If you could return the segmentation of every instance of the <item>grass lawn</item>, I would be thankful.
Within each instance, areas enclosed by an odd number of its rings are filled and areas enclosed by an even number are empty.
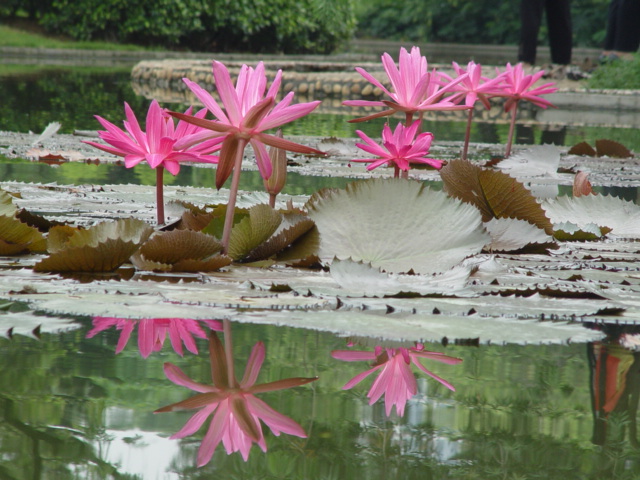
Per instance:
[[[4,24],[0,24],[0,47],[20,47],[43,48],[57,48],[80,49],[103,50],[146,50],[143,47],[131,44],[121,44],[104,42],[82,41],[75,41],[59,37],[48,36],[42,33],[34,32],[29,29],[18,28]]]

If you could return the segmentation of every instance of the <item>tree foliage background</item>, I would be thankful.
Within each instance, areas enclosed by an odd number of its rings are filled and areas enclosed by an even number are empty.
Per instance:
[[[497,2],[493,0],[405,0],[401,3],[394,0],[368,0],[357,3],[358,35],[363,37],[425,42],[484,44],[518,44],[520,25],[519,11],[520,1],[516,0]],[[600,47],[605,36],[607,11],[610,0],[571,0],[574,43],[577,46]],[[541,41],[546,41],[546,25],[544,19],[540,35]]]
[[[50,33],[68,35],[77,40],[102,40],[145,45],[199,50],[298,53],[330,53],[353,35],[356,23],[352,0],[140,0],[133,2],[126,0],[4,0],[0,6],[0,19],[19,16],[35,20]]]
[[[0,19],[19,16],[35,20],[50,33],[68,35],[78,40],[101,40],[204,51],[238,51],[292,53],[328,53],[340,49],[355,33],[360,37],[421,42],[437,42],[487,44],[517,44],[520,29],[519,0],[499,2],[492,0],[344,0],[139,0],[135,2],[124,0],[3,0],[0,4]],[[575,46],[600,47],[605,36],[607,8],[610,0],[572,0]],[[546,42],[546,26],[543,22],[540,40]]]

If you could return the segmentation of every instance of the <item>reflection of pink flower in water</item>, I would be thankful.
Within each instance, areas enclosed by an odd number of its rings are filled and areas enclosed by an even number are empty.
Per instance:
[[[394,404],[399,417],[403,415],[407,400],[417,393],[417,383],[411,367],[412,363],[425,373],[438,381],[451,390],[455,391],[454,387],[448,382],[427,369],[421,364],[420,359],[428,359],[452,365],[460,363],[462,359],[452,357],[436,352],[426,351],[421,343],[415,347],[409,348],[391,348],[375,347],[374,351],[332,351],[332,357],[344,361],[373,361],[372,368],[357,375],[346,384],[343,389],[351,389],[375,371],[379,371],[379,375],[374,382],[368,394],[370,406],[374,403],[384,394],[386,413],[388,417]]]
[[[182,344],[192,353],[197,354],[198,350],[193,336],[206,339],[207,334],[200,324],[202,321],[210,330],[222,331],[222,323],[218,320],[202,320],[170,318],[142,319],[138,320],[108,317],[93,317],[93,328],[87,335],[88,339],[101,332],[113,327],[121,331],[115,354],[120,353],[126,345],[134,329],[138,327],[138,345],[141,355],[146,359],[152,352],[161,350],[168,332],[173,349],[180,355],[184,355]]]
[[[209,337],[209,345],[213,385],[204,384],[193,381],[174,365],[165,362],[164,370],[167,377],[173,382],[191,389],[199,393],[185,400],[158,409],[155,413],[189,409],[200,409],[171,439],[182,438],[194,434],[203,424],[209,416],[213,416],[212,420],[200,447],[197,458],[198,467],[209,463],[218,444],[222,442],[228,455],[238,450],[246,462],[253,442],[266,452],[267,448],[260,421],[266,424],[277,437],[283,433],[305,438],[306,434],[300,425],[288,417],[276,411],[254,395],[258,393],[284,389],[302,385],[314,381],[318,378],[292,378],[279,380],[263,384],[255,384],[265,357],[265,348],[262,342],[257,342],[253,348],[242,380],[238,382],[233,371],[232,360],[216,334],[212,332]],[[225,332],[225,337],[230,344],[229,333]]]

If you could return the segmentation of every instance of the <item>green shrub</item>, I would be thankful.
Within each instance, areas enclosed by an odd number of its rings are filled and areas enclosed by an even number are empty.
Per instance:
[[[599,66],[593,73],[588,82],[588,87],[596,89],[640,89],[640,55],[636,54],[632,60],[618,60]]]
[[[0,8],[0,19],[22,15],[37,20],[51,34],[66,34],[76,40],[103,40],[121,43],[125,42],[148,46],[183,47],[201,50],[300,53],[330,53],[351,37],[355,29],[355,15],[353,11],[353,0],[140,0],[133,2],[125,0],[5,0]]]

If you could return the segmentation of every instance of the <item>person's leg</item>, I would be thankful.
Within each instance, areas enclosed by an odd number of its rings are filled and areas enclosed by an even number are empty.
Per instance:
[[[572,26],[571,17],[570,0],[546,0],[546,13],[549,32],[549,39],[552,63],[563,65],[567,65],[571,63],[572,46]]]
[[[627,53],[625,52],[633,53],[637,51],[640,46],[640,0],[618,0],[617,29],[615,33],[615,43],[612,51]]]
[[[536,58],[537,40],[544,4],[544,0],[521,0],[520,7],[521,27],[518,60],[525,63],[534,64]]]
[[[604,50],[603,55],[609,54],[613,50],[615,49],[616,37],[618,29],[618,24],[619,0],[611,0],[608,8],[607,21],[607,29],[605,38],[604,43]]]

